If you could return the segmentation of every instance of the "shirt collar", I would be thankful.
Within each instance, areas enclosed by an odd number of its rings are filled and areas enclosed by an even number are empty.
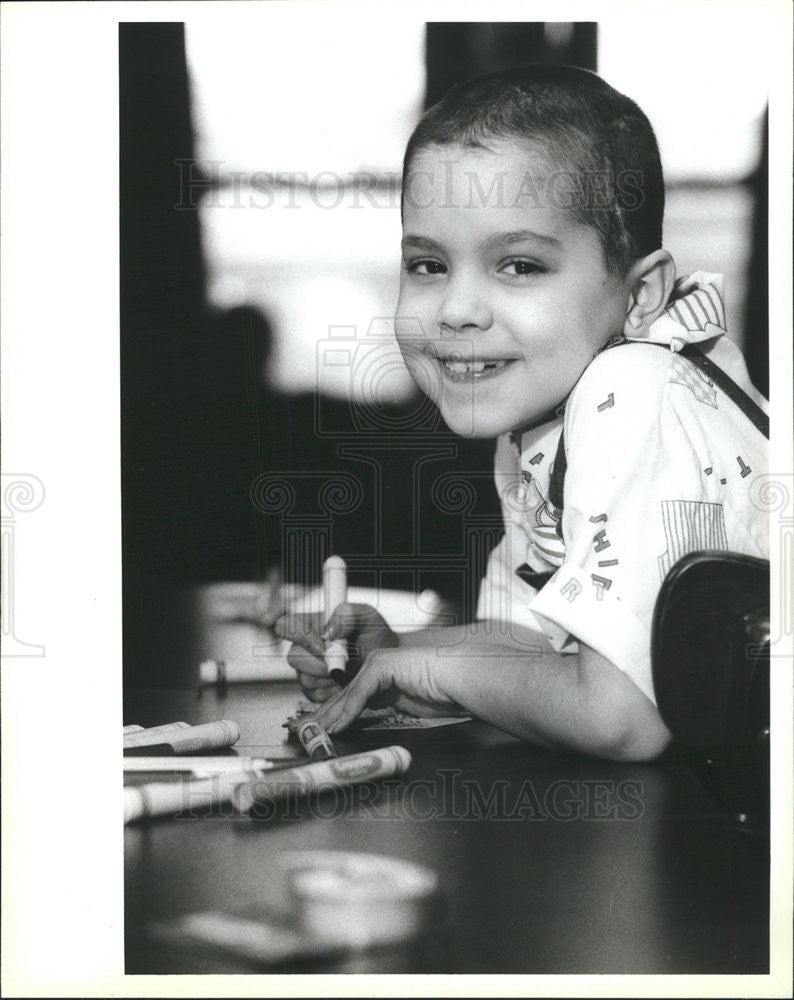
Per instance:
[[[627,341],[645,341],[669,345],[672,352],[678,352],[688,344],[696,344],[726,334],[724,299],[722,275],[699,271],[689,276],[680,277],[676,282],[664,312],[643,334],[627,336]]]

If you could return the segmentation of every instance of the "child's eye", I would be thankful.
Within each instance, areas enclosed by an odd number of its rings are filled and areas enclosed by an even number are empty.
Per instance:
[[[437,275],[446,273],[446,266],[436,260],[430,259],[419,259],[407,262],[405,266],[409,273],[420,275]]]
[[[512,276],[530,276],[538,273],[542,273],[543,269],[541,266],[529,260],[523,259],[517,259],[506,262],[500,269],[500,272],[508,274]]]

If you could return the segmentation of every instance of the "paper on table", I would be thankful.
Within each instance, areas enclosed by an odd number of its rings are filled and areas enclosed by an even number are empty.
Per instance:
[[[388,709],[381,715],[375,715],[382,710],[364,710],[360,719],[359,729],[366,731],[426,730],[458,724],[472,720],[472,716],[436,717],[418,717]],[[367,714],[371,711],[372,715]]]
[[[359,731],[388,731],[432,729],[472,721],[472,716],[430,717],[418,717],[389,708],[364,710],[354,724]],[[301,699],[298,704],[295,715],[283,725],[292,730],[302,717],[315,711],[320,706]]]

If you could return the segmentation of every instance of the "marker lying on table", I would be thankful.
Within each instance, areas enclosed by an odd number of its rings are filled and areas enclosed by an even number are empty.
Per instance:
[[[124,751],[125,755],[138,755],[151,751],[156,747],[159,753],[190,754],[231,746],[240,739],[239,727],[231,720],[219,720],[219,721],[193,726],[181,723],[179,729],[152,731],[131,734],[125,738]]]
[[[326,624],[338,606],[347,601],[347,578],[345,561],[340,557],[331,555],[323,564],[323,582],[325,617]],[[347,662],[347,640],[338,638],[326,643],[324,656],[330,677],[342,684],[345,679],[345,669]]]
[[[403,747],[392,746],[293,768],[274,771],[254,781],[236,785],[231,798],[237,813],[247,813],[261,805],[269,805],[292,794],[306,795],[331,788],[342,787],[380,779],[407,771],[412,759],[410,753]]]
[[[169,734],[182,729],[190,728],[190,724],[183,721],[175,722],[149,728],[138,727],[133,730],[127,726],[123,735],[123,746],[125,750],[131,747],[151,745],[163,742],[160,738],[163,734]]]
[[[134,756],[124,758],[123,767],[125,774],[176,773],[203,777],[218,774],[258,773],[275,767],[273,762],[267,758],[257,757],[230,756]]]
[[[269,772],[253,780],[246,774],[225,773],[202,779],[177,783],[162,782],[124,788],[124,824],[142,818],[210,808],[215,805],[231,802],[236,813],[247,814],[259,806],[270,805],[293,794],[303,795],[380,779],[405,772],[411,763],[411,754],[404,747],[392,746],[345,757]]]
[[[252,781],[252,772],[238,771],[214,774],[210,776],[180,781],[154,780],[148,783],[137,785],[125,785],[123,792],[124,824],[143,818],[183,813],[193,813],[210,809],[214,806],[229,802],[237,785]]]

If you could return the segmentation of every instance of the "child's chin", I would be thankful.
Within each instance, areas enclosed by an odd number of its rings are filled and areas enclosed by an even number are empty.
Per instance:
[[[478,419],[476,413],[447,413],[442,410],[442,417],[451,431],[462,438],[485,439],[495,438],[510,428],[502,428],[494,423],[483,419]]]

